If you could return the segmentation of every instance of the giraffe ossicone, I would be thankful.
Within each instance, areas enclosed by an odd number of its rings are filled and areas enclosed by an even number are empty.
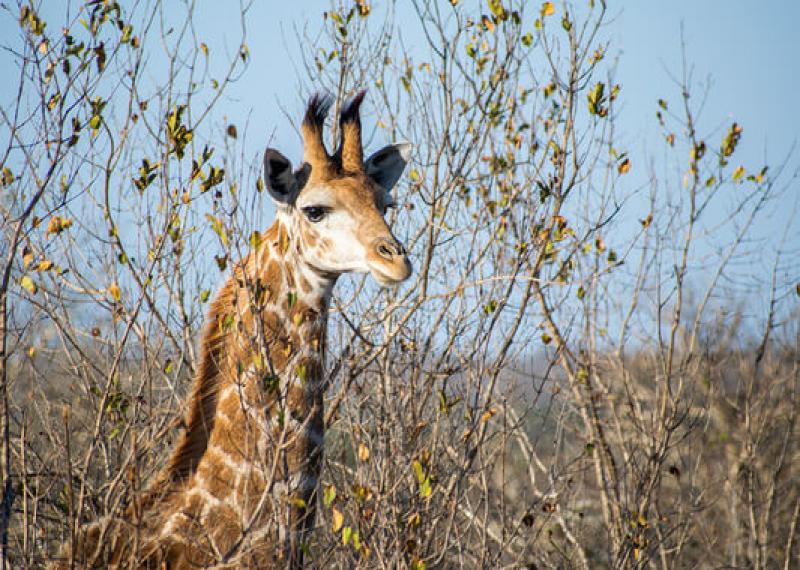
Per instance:
[[[393,205],[391,190],[401,176],[412,149],[408,143],[388,145],[364,160],[359,109],[364,97],[363,90],[343,106],[339,119],[341,139],[338,149],[330,154],[323,143],[323,127],[332,102],[328,96],[311,96],[302,124],[303,162],[295,169],[284,155],[271,147],[264,154],[264,183],[276,206],[276,218],[255,249],[233,267],[232,274],[212,301],[200,345],[200,360],[188,406],[186,428],[166,467],[142,499],[133,501],[121,518],[96,522],[81,529],[72,554],[78,566],[163,569],[300,567],[314,521],[324,439],[324,359],[327,315],[334,286],[339,275],[348,272],[369,272],[382,286],[396,285],[411,276],[411,265],[403,245],[396,239],[385,219],[386,210]]]

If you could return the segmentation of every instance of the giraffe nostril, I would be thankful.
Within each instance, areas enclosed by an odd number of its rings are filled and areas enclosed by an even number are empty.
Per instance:
[[[405,254],[403,247],[399,243],[388,240],[381,240],[376,248],[377,253],[382,257],[390,260],[397,256],[401,256]]]

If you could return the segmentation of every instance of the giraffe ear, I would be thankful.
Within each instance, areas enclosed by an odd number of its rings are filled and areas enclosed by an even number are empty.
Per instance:
[[[365,163],[365,172],[369,176],[378,184],[386,190],[390,190],[397,182],[410,158],[412,146],[410,143],[404,142],[386,146],[379,150],[369,157]]]
[[[300,190],[304,185],[308,178],[310,167],[306,164],[293,173],[290,161],[280,152],[271,148],[267,148],[264,157],[264,176],[265,184],[271,197],[278,203],[289,205],[293,204]]]

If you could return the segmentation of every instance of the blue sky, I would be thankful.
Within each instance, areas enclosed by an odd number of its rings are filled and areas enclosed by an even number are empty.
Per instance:
[[[701,122],[701,128],[714,129],[735,120],[745,128],[741,149],[743,162],[762,163],[766,151],[771,162],[783,157],[800,133],[800,113],[797,108],[800,91],[800,38],[796,26],[800,19],[800,2],[788,1],[757,2],[738,0],[674,0],[667,2],[652,0],[629,0],[610,3],[606,35],[611,41],[610,55],[619,55],[618,80],[623,86],[621,122],[622,134],[632,147],[653,146],[659,137],[659,130],[654,118],[656,99],[676,96],[678,90],[668,75],[681,73],[681,25],[686,40],[688,60],[698,81],[711,80],[708,100]],[[296,94],[297,75],[291,63],[300,48],[294,38],[294,26],[317,29],[323,12],[330,6],[328,1],[270,2],[256,0],[251,10],[248,43],[252,56],[251,66],[243,81],[231,90],[232,116],[245,117],[250,114],[253,125],[280,132],[288,126],[278,107],[278,101],[299,111],[302,103]],[[238,23],[231,11],[226,11],[220,3],[213,7],[207,5],[199,7],[200,22],[217,41],[227,38],[229,47],[234,48]],[[396,11],[401,25],[404,18],[401,0]],[[297,141],[284,141],[290,146]]]
[[[652,0],[610,1],[606,37],[611,40],[609,55],[619,57],[617,81],[623,85],[620,119],[621,134],[631,153],[653,152],[661,137],[654,116],[657,98],[674,99],[678,92],[669,75],[681,72],[681,26],[686,40],[688,59],[697,80],[711,80],[709,96],[701,122],[701,130],[723,129],[734,119],[744,128],[740,159],[747,164],[760,165],[766,156],[773,163],[783,157],[800,134],[800,113],[797,108],[800,91],[800,36],[795,29],[800,19],[800,2],[790,0],[763,2],[736,0],[672,0],[668,2]],[[249,13],[247,42],[253,59],[241,81],[231,87],[224,105],[228,119],[239,124],[249,121],[252,137],[258,132],[274,133],[288,152],[300,153],[299,141],[280,109],[281,104],[299,115],[303,102],[297,94],[298,74],[292,62],[299,60],[299,50],[310,48],[298,44],[293,30],[305,27],[315,32],[331,2],[324,0],[285,2],[255,0]],[[239,34],[238,2],[198,2],[196,12],[199,36],[212,48],[212,54],[237,50]],[[0,36],[7,38],[15,33],[16,22],[4,14],[0,21]],[[46,0],[41,11],[48,18],[63,9],[60,1]],[[5,105],[13,94],[13,81],[0,84],[0,100]],[[414,15],[403,13],[404,0],[399,0],[396,9],[399,26]],[[0,67],[8,78],[8,60],[5,54],[0,59]],[[485,4],[478,0],[464,0],[462,5]],[[377,8],[386,2],[375,0],[371,3]]]
[[[797,108],[800,91],[800,36],[795,29],[800,19],[800,1],[755,2],[740,0],[640,0],[610,1],[604,37],[611,41],[607,61],[618,58],[616,81],[623,85],[618,124],[621,149],[629,152],[634,164],[624,183],[633,189],[645,187],[648,177],[646,165],[652,156],[657,168],[663,157],[661,131],[655,120],[656,102],[660,97],[676,103],[679,91],[669,74],[681,75],[681,32],[685,38],[687,58],[696,82],[709,85],[708,97],[699,122],[699,131],[716,147],[731,122],[737,121],[745,130],[735,161],[754,171],[767,163],[775,165],[783,159],[800,136],[800,113]],[[320,27],[323,13],[331,7],[328,0],[281,2],[254,0],[248,19],[247,41],[251,57],[249,68],[239,82],[231,86],[218,108],[226,115],[216,120],[238,124],[241,133],[247,123],[247,156],[256,158],[269,139],[296,163],[300,156],[300,141],[290,121],[281,110],[282,105],[296,122],[304,106],[298,90],[303,72],[294,68],[302,50],[316,49],[299,43],[294,30],[306,27],[313,35]],[[212,57],[238,50],[239,32],[238,2],[197,2],[196,17],[199,38],[210,46]],[[769,223],[758,226],[761,238],[781,233],[795,211],[800,193],[792,187],[770,213]],[[404,13],[405,0],[396,1],[397,22],[409,44],[413,45],[413,33],[403,23],[414,14]],[[6,15],[0,19],[0,37],[8,38],[17,22]],[[64,8],[59,0],[45,0],[42,11],[46,18]],[[5,105],[13,95],[12,81],[0,84],[0,101]],[[796,221],[789,238],[789,248],[800,249],[800,225]],[[9,78],[8,55],[0,53],[0,70]],[[790,158],[791,172],[800,167],[800,152]],[[485,6],[482,0],[462,0],[462,4]],[[387,1],[372,0],[376,12]],[[584,6],[586,0],[577,0],[576,6]],[[178,4],[167,2],[171,10]]]
[[[625,87],[626,110],[622,126],[629,136],[641,143],[655,134],[654,129],[641,129],[643,124],[653,127],[654,101],[666,93],[676,93],[667,71],[680,75],[680,34],[683,25],[689,63],[693,66],[696,80],[711,79],[711,89],[704,116],[704,127],[714,127],[724,121],[737,120],[744,128],[742,152],[753,161],[763,160],[763,152],[768,151],[770,160],[781,158],[800,134],[800,115],[796,108],[800,86],[800,36],[797,32],[797,24],[800,20],[800,2],[788,1],[756,2],[714,0],[657,2],[652,0],[631,0],[622,3],[618,18],[610,24],[611,36],[620,52],[620,79]]]

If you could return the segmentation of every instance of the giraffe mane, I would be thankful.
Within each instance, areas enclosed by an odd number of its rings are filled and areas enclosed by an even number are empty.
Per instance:
[[[225,337],[219,328],[224,309],[230,300],[231,292],[226,290],[223,295],[219,295],[210,309],[203,337],[205,341],[201,346],[200,367],[195,375],[184,432],[167,465],[147,494],[144,503],[146,505],[168,492],[175,489],[191,477],[207,448],[209,437],[213,428],[221,379],[220,374],[220,364],[225,357],[224,353]]]

